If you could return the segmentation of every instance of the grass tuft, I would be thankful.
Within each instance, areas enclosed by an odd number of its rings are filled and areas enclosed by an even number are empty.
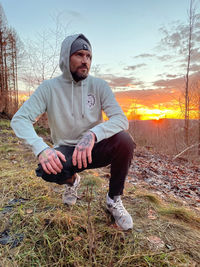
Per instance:
[[[151,202],[152,203],[157,205],[158,206],[162,205],[161,204],[161,200],[155,195],[148,192],[142,193],[140,192],[136,194],[138,196],[136,197],[144,198]]]
[[[94,176],[90,174],[84,176],[84,181],[83,179],[82,185],[88,187],[86,186],[93,187],[98,187],[102,186],[103,180],[101,178]]]
[[[12,147],[8,144],[3,144],[5,145],[0,145],[0,153],[4,153],[13,152],[18,150],[16,147]]]
[[[10,128],[10,121],[9,120],[1,119],[0,120],[0,129],[6,128]]]
[[[200,218],[198,218],[195,214],[190,211],[183,208],[169,207],[162,207],[160,208],[159,209],[159,213],[162,215],[178,220],[182,221],[188,224],[192,227],[192,226],[196,227],[200,229]]]

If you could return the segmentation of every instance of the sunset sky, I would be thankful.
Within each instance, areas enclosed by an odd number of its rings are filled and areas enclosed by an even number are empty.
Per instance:
[[[185,38],[186,29],[183,26],[187,24],[189,4],[190,0],[170,0],[166,1],[156,0],[127,0],[123,1],[115,0],[104,0],[100,1],[90,0],[81,1],[57,0],[20,0],[16,1],[10,0],[0,0],[8,20],[9,25],[15,28],[22,41],[34,40],[39,33],[53,27],[53,17],[60,13],[60,20],[65,27],[68,34],[83,32],[92,43],[93,51],[93,65],[99,64],[99,71],[97,75],[108,81],[114,91],[121,91],[116,93],[116,97],[129,118],[137,115],[139,119],[162,118],[168,117],[173,118],[180,117],[180,107],[179,102],[184,86],[184,77],[186,70],[186,51],[180,51],[181,40]],[[200,37],[200,31],[198,31],[195,39],[197,46],[192,59],[192,74],[195,80],[199,73],[200,67]],[[196,6],[197,13],[199,13],[199,0]]]

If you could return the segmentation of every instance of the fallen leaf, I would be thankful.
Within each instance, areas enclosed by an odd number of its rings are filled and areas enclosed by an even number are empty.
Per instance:
[[[33,209],[28,209],[27,208],[26,213],[29,214],[33,213]]]
[[[74,240],[77,242],[79,242],[82,238],[80,236],[76,236],[75,238],[74,236]]]
[[[12,155],[11,157],[10,155],[10,160],[12,160],[16,159],[16,155]]]
[[[191,195],[185,195],[185,197],[191,198]]]
[[[167,244],[165,245],[170,251],[174,251],[175,249],[175,247],[171,245]]]
[[[155,247],[158,248],[162,248],[166,245],[165,244],[159,237],[155,236],[154,236],[147,237],[148,241]]]
[[[148,218],[152,220],[158,219],[157,218],[157,216],[155,211],[151,209],[148,211]]]

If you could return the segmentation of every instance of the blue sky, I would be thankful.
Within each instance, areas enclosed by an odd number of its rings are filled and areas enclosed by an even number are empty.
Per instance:
[[[100,64],[102,74],[112,76],[120,81],[121,77],[127,78],[127,84],[132,78],[132,83],[136,89],[150,89],[152,82],[158,80],[162,71],[166,71],[160,62],[155,59],[146,57],[145,59],[137,56],[143,54],[164,55],[161,50],[156,49],[162,37],[159,29],[164,26],[166,27],[174,21],[180,21],[184,23],[187,21],[187,11],[189,7],[189,0],[170,0],[166,1],[156,0],[101,0],[103,1],[88,0],[82,1],[56,0],[0,0],[8,20],[9,25],[15,28],[22,40],[28,39],[33,40],[37,33],[52,27],[53,22],[52,17],[61,12],[63,25],[68,25],[68,34],[83,32],[92,43],[93,51],[93,64]],[[130,66],[137,66],[137,69],[132,67],[132,73]],[[143,81],[142,85],[136,86],[141,83],[138,81]]]

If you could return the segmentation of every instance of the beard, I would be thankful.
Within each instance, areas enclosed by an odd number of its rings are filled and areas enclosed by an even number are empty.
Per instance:
[[[77,71],[71,72],[73,79],[77,82],[78,82],[85,79],[86,78],[87,78],[89,70],[88,70],[87,66],[83,65],[81,66],[76,69],[76,70]],[[87,70],[81,71],[81,68],[84,68],[82,67],[87,68]]]

